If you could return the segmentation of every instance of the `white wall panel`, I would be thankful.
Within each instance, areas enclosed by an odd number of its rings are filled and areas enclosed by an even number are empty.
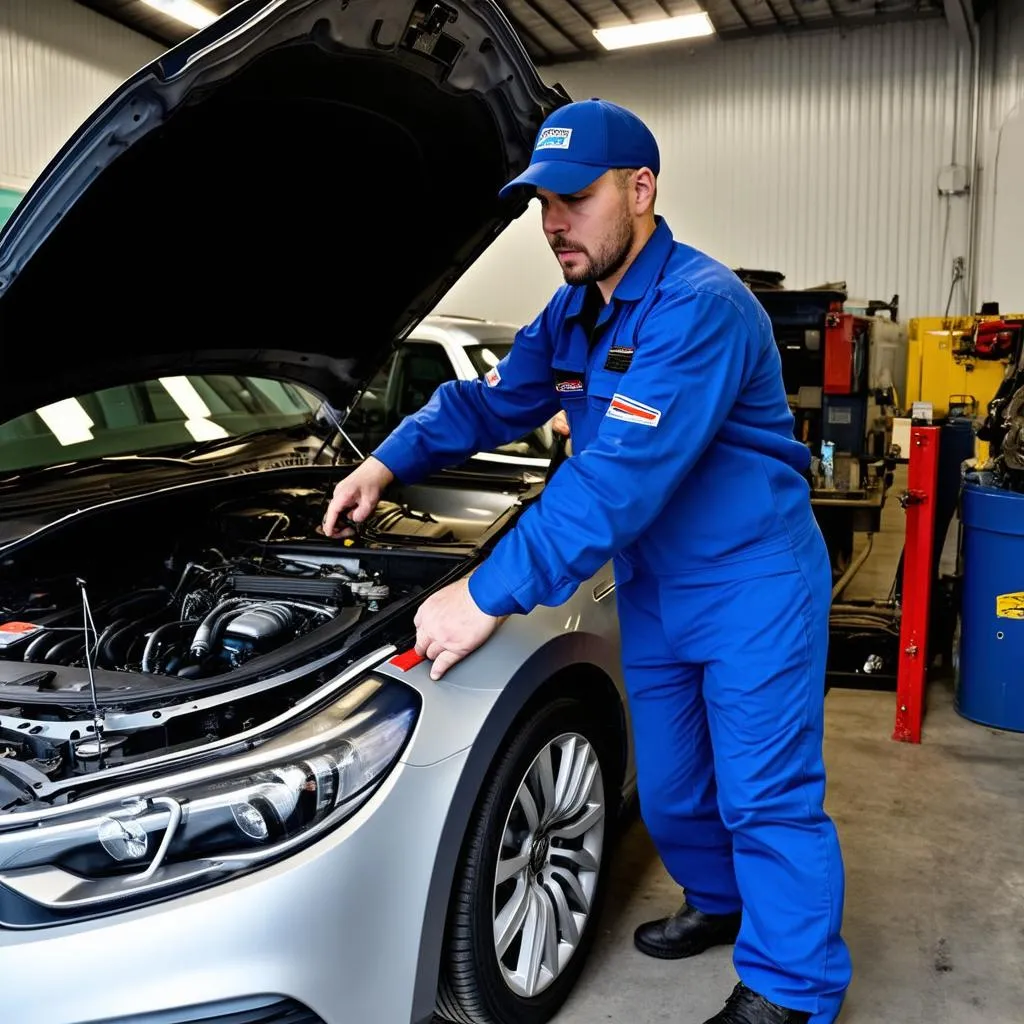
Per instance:
[[[667,54],[624,55],[601,62],[545,69],[547,79],[564,83],[575,97],[601,95],[635,108],[656,130],[664,152],[659,207],[678,235],[731,265],[779,269],[793,288],[842,278],[854,296],[884,298],[899,292],[904,316],[945,310],[953,256],[968,256],[967,199],[938,197],[935,186],[938,169],[953,160],[968,163],[969,79],[967,58],[942,20],[700,46]],[[0,184],[26,188],[81,120],[128,75],[160,53],[160,46],[69,0],[0,0]],[[997,299],[1005,309],[1024,307],[1024,103],[1024,4],[1005,0],[997,24],[986,26],[981,133],[978,300]],[[443,309],[524,321],[535,315],[561,279],[544,242],[535,205],[476,265],[442,305]],[[962,312],[966,295],[957,289],[951,310]]]
[[[1024,136],[1024,5],[1014,0],[1004,0],[998,16],[985,28],[983,74],[989,77],[986,100],[982,107],[981,164],[981,204],[979,212],[979,301],[999,301],[1002,312],[1024,312]]]
[[[157,44],[69,0],[0,0],[0,184],[25,189],[79,124],[119,83],[163,50]]]
[[[942,20],[709,45],[669,56],[646,55],[546,70],[549,80],[561,80],[575,99],[598,95],[629,106],[646,119],[659,138],[663,156],[658,206],[678,236],[731,265],[783,271],[789,288],[845,279],[853,297],[888,299],[898,292],[903,315],[943,312],[949,291],[953,256],[967,254],[967,199],[939,197],[936,186],[939,169],[954,159],[967,162],[969,61]],[[502,237],[443,303],[442,309],[523,321],[531,318],[562,280],[541,234],[536,204]]]

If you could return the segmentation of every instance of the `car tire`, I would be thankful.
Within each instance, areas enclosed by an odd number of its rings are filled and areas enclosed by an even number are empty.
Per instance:
[[[542,1024],[551,1018],[568,997],[587,959],[605,898],[611,843],[618,806],[621,741],[616,730],[591,707],[573,698],[557,698],[533,714],[515,733],[495,761],[469,825],[454,883],[446,925],[437,1003],[438,1016],[455,1024]]]

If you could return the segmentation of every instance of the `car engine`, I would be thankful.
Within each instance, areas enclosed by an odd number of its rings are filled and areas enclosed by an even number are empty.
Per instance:
[[[72,603],[71,580],[57,580],[17,601],[8,594],[2,613],[6,623],[0,627],[0,658],[44,665],[86,666],[87,641],[95,668],[200,678],[237,668],[254,656],[291,641],[343,613],[354,622],[363,611],[376,611],[388,601],[390,588],[379,572],[370,574],[357,563],[316,566],[290,559],[285,553],[265,557],[225,556],[218,550],[197,551],[175,575],[176,581],[157,579],[138,591],[114,595],[90,607],[95,632],[69,622],[82,615]]]
[[[311,466],[241,474],[161,489],[129,500],[105,502],[71,513],[0,549],[0,813],[32,799],[59,800],[108,770],[160,756],[182,754],[239,736],[282,715],[356,661],[411,634],[417,596],[461,571],[484,535],[521,492],[500,481],[480,487],[395,488],[350,538],[325,538],[320,527],[337,472]]]
[[[13,584],[0,579],[0,663],[15,661],[28,665],[78,667],[200,680],[226,673],[331,623],[351,626],[419,590],[438,574],[436,564],[424,565],[419,579],[411,566],[391,567],[385,549],[411,544],[454,544],[452,532],[428,515],[385,501],[359,530],[358,545],[325,538],[318,532],[325,501],[322,489],[290,488],[218,504],[198,524],[194,522],[165,550],[136,535],[139,549],[131,553],[119,545],[132,573],[126,579],[125,566],[92,566],[82,574],[34,572],[30,580]]]

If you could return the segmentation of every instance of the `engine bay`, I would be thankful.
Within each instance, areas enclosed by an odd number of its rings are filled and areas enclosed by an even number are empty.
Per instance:
[[[320,526],[330,492],[324,475],[311,470],[283,470],[179,488],[81,511],[4,550],[0,558],[0,790],[8,767],[16,762],[34,778],[53,782],[140,757],[193,747],[240,732],[283,712],[329,677],[314,666],[330,662],[332,674],[356,658],[354,636],[372,649],[390,641],[383,622],[407,633],[418,595],[457,571],[472,557],[479,539],[517,498],[515,491],[395,488],[351,539],[324,538]],[[92,723],[97,713],[104,717],[99,744]]]
[[[422,588],[435,574],[427,571],[423,578],[393,568],[384,553],[361,545],[354,551],[317,533],[324,505],[322,491],[293,488],[259,496],[267,501],[230,500],[214,506],[205,520],[157,550],[147,543],[130,553],[131,541],[117,545],[133,575],[126,581],[122,567],[105,572],[94,564],[81,575],[56,567],[16,583],[0,582],[0,661],[34,666],[91,668],[111,672],[142,673],[186,679],[206,678],[228,672],[332,622],[352,626]],[[375,546],[430,543],[453,544],[454,534],[428,515],[384,501],[361,529],[363,541]]]

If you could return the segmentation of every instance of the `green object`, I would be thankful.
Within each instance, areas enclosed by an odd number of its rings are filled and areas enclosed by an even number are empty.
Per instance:
[[[21,198],[23,193],[15,189],[0,187],[0,227],[2,227],[8,219]]]

